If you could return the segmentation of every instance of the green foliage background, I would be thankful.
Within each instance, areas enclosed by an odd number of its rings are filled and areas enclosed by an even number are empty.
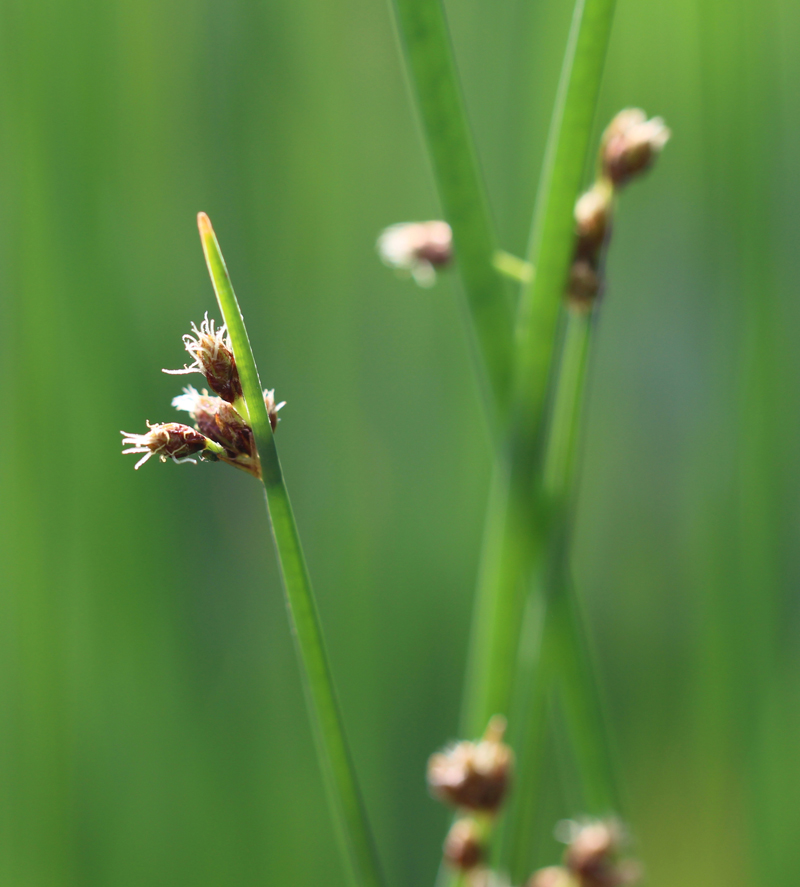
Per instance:
[[[383,225],[438,213],[386,1],[168,0],[0,1],[0,363],[5,401],[0,470],[0,881],[6,887],[157,887],[344,883],[311,741],[258,484],[223,466],[134,465],[119,456],[119,431],[169,419],[177,382],[159,369],[183,365],[180,335],[214,305],[193,218],[200,209],[210,213],[234,278],[264,381],[289,402],[277,438],[321,607],[354,751],[392,885],[432,884],[448,814],[425,796],[425,757],[454,734],[491,458],[453,279],[424,292],[380,267],[372,244]],[[634,104],[665,117],[675,134],[655,173],[623,195],[592,375],[575,567],[590,618],[638,845],[652,885],[794,885],[798,869],[799,691],[800,353],[797,349],[800,203],[800,7],[786,0],[619,1],[596,129],[620,108]],[[494,213],[505,248],[522,253],[571,9],[559,0],[451,0],[448,13]],[[542,826],[577,809],[567,756],[556,728]]]

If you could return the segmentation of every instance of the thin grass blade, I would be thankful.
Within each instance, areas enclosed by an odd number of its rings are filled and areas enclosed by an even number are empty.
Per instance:
[[[197,218],[203,248],[216,296],[228,329],[242,385],[244,398],[260,457],[268,510],[282,574],[287,605],[302,671],[318,752],[332,807],[336,828],[343,847],[352,882],[360,887],[382,887],[383,880],[372,836],[345,733],[314,595],[287,489],[284,480],[257,369],[239,305],[217,240],[208,217],[202,213]]]

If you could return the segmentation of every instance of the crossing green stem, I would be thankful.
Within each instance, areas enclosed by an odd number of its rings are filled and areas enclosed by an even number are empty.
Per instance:
[[[518,710],[523,719],[518,731],[517,790],[512,813],[501,836],[500,859],[514,877],[522,877],[530,864],[529,828],[541,783],[546,726],[545,712],[548,689],[554,683],[560,692],[570,736],[580,772],[586,812],[598,815],[619,809],[616,778],[608,742],[601,698],[578,601],[571,581],[569,555],[579,432],[584,403],[589,350],[593,326],[589,314],[568,314],[544,461],[544,487],[550,505],[543,560],[532,577],[529,593],[535,598],[543,622],[538,649],[521,650],[518,662]]]
[[[528,260],[536,272],[522,290],[517,330],[515,390],[509,439],[498,468],[486,535],[482,573],[478,591],[473,632],[463,722],[469,734],[475,734],[494,712],[508,712],[516,669],[516,653],[529,579],[545,548],[549,516],[543,479],[546,399],[556,350],[557,329],[574,238],[573,211],[584,169],[613,12],[613,0],[577,0],[554,111],[534,218]]]

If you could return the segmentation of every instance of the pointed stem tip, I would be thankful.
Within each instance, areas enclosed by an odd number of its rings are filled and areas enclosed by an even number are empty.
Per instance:
[[[202,238],[204,238],[209,235],[213,236],[214,232],[208,215],[204,212],[199,212],[197,216],[197,222],[199,231]]]

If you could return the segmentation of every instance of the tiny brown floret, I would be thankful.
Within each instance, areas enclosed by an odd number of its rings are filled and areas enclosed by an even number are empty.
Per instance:
[[[420,286],[427,287],[432,286],[436,278],[436,270],[448,266],[453,260],[452,233],[450,226],[444,221],[434,220],[425,222],[398,223],[384,230],[378,239],[377,248],[382,261],[387,265],[401,271],[409,272]]]
[[[603,136],[600,155],[603,172],[613,183],[615,187],[621,187],[647,170],[661,151],[671,135],[662,118],[656,117],[649,120],[641,109],[625,109],[615,116],[607,128]]]
[[[443,851],[444,858],[453,868],[463,871],[472,870],[482,862],[484,855],[484,849],[481,831],[478,825],[472,818],[458,819],[452,826],[445,840]]]
[[[641,109],[626,109],[616,115],[603,133],[599,154],[599,172],[596,182],[578,200],[575,207],[576,235],[573,257],[566,288],[567,304],[575,313],[589,313],[603,290],[604,266],[611,231],[615,197],[619,189],[649,168],[670,137],[670,132],[661,118],[648,119]]]
[[[231,404],[242,397],[242,388],[227,330],[225,325],[215,329],[215,321],[209,320],[207,312],[199,328],[193,322],[192,333],[183,336],[184,348],[195,361],[190,365],[178,370],[163,370],[169,374],[183,374],[197,372],[204,374],[211,390]]]
[[[601,277],[592,262],[583,258],[576,258],[570,268],[567,289],[567,297],[569,306],[576,312],[590,311],[600,291],[601,285]]]
[[[224,451],[217,456],[220,460],[260,477],[260,466],[252,432],[249,426],[231,404],[218,397],[212,397],[204,390],[202,394],[196,391],[192,386],[188,386],[181,395],[173,399],[172,404],[176,409],[184,410],[192,416],[199,431],[221,446]]]
[[[179,423],[151,424],[147,422],[149,430],[145,435],[120,431],[123,436],[122,445],[131,447],[122,454],[146,453],[137,463],[135,469],[139,468],[155,454],[164,462],[169,458],[179,464],[185,462],[197,463],[191,456],[209,449],[213,452],[217,449],[207,437],[193,428]]]
[[[613,863],[619,850],[620,840],[619,826],[614,821],[594,821],[582,825],[577,828],[565,852],[564,862],[570,870],[582,878],[596,878]]]
[[[264,390],[263,395],[268,414],[271,427],[274,433],[280,420],[278,413],[286,404],[286,400],[276,405],[273,390]]]
[[[453,806],[470,810],[492,812],[496,811],[502,802],[509,786],[513,761],[513,751],[502,742],[505,725],[504,719],[496,717],[490,722],[483,739],[478,742],[462,741],[443,752],[435,754],[429,759],[427,776],[430,790],[435,797]]]
[[[576,223],[577,249],[578,255],[595,257],[610,233],[613,204],[613,187],[608,179],[600,179],[579,198],[576,204],[574,213]]]
[[[623,842],[623,833],[620,824],[615,820],[596,820],[580,824],[572,823],[573,833],[564,855],[564,864],[581,887],[620,887],[631,884],[639,878],[640,872],[638,865],[630,861],[620,861],[620,852]]]

